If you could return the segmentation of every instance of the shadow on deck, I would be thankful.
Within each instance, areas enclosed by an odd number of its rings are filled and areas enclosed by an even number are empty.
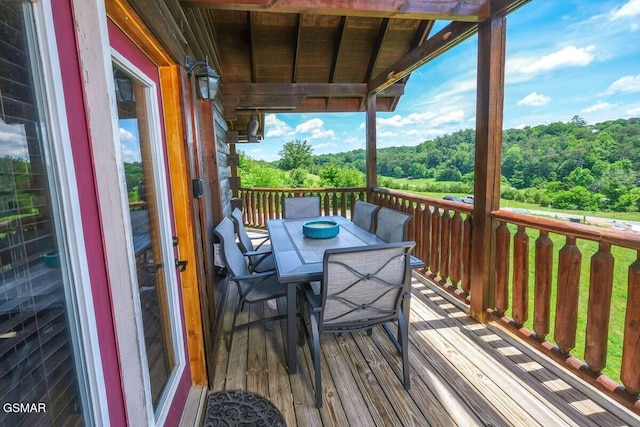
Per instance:
[[[284,349],[285,321],[236,332],[230,353],[221,344],[212,391],[238,389],[250,390],[268,398],[280,409],[289,426],[346,425],[368,426],[379,425],[451,425],[586,426],[640,425],[640,418],[579,379],[496,324],[479,324],[469,317],[464,307],[422,276],[414,273],[410,333],[411,390],[405,391],[401,381],[402,369],[401,360],[382,328],[375,328],[372,338],[363,333],[322,336],[324,407],[318,411],[314,406],[313,389],[313,366],[307,345],[298,348],[299,372],[295,375],[287,375]],[[244,311],[241,323],[252,317],[261,317],[272,308],[265,306]],[[230,324],[230,313],[227,309],[224,325]],[[235,298],[235,287],[231,287],[228,298]],[[285,302],[279,300],[278,309],[283,311]]]

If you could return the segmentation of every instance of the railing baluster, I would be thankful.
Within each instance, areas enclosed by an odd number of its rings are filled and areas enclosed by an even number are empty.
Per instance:
[[[440,228],[440,210],[436,207],[432,213],[431,220],[431,271],[434,275],[438,274],[440,270],[439,261],[439,256],[440,234],[439,230]]]
[[[423,209],[418,205],[414,212],[414,216],[413,221],[414,225],[413,234],[409,237],[417,243],[414,249],[414,255],[423,260],[423,249],[424,243],[421,238],[423,226]]]
[[[505,222],[500,222],[496,232],[496,250],[495,273],[495,307],[499,314],[504,314],[509,307],[509,285],[508,287],[510,259],[509,255],[510,249],[510,231]]]
[[[423,213],[423,224],[421,233],[423,241],[423,259],[425,263],[425,270],[430,270],[432,266],[431,261],[431,227],[432,213],[430,207],[426,204]]]
[[[611,253],[611,245],[601,242],[598,251],[591,257],[590,285],[589,300],[587,318],[587,328],[585,348],[585,360],[593,372],[600,372],[606,365],[611,299],[613,280],[614,259]]]
[[[550,328],[550,312],[551,290],[553,259],[553,244],[547,231],[541,230],[538,238],[536,241],[535,262],[534,315],[533,323],[535,332],[538,339],[544,339],[549,332]]]
[[[524,324],[528,318],[528,290],[529,268],[529,249],[528,245],[529,239],[524,226],[519,225],[518,230],[514,237],[514,251],[513,282],[512,317],[517,324]]]
[[[441,244],[440,257],[440,276],[445,283],[449,277],[449,268],[450,246],[450,225],[451,219],[450,214],[448,209],[445,209],[442,216],[441,221],[440,240]]]
[[[561,353],[568,353],[575,347],[576,337],[578,305],[580,274],[582,258],[582,254],[576,245],[576,238],[567,235],[565,246],[560,250],[559,254],[557,280],[556,318],[554,332],[554,338],[558,346]]]
[[[471,266],[470,258],[471,254],[470,248],[472,243],[472,216],[468,213],[464,223],[463,235],[462,256],[462,288],[465,293],[470,294]]]
[[[451,254],[450,277],[452,283],[453,283],[457,288],[461,279],[462,263],[462,229],[463,223],[460,213],[456,211],[451,222],[451,239],[450,250]]]
[[[640,318],[640,251],[638,251],[636,261],[629,266],[628,273],[628,289],[625,324],[623,350],[621,370],[621,381],[624,385],[628,393],[635,394],[640,393]]]

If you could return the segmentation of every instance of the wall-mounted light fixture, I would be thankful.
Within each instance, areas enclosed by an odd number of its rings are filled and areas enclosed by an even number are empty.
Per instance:
[[[135,101],[135,95],[131,78],[124,73],[120,70],[116,68],[114,71],[114,81],[116,92],[116,97],[118,102],[131,102]]]
[[[205,56],[205,61],[194,61],[187,56],[185,59],[185,66],[188,76],[190,77],[196,67],[200,67],[200,70],[195,73],[195,76],[197,81],[198,93],[201,99],[208,100],[214,100],[218,91],[220,81],[220,77],[213,68],[210,67],[208,63],[208,57]]]

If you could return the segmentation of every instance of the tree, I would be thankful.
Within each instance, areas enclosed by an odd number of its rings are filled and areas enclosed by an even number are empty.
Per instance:
[[[296,188],[300,188],[304,186],[305,180],[307,176],[307,170],[300,168],[296,168],[291,170],[289,174],[290,183],[291,187]]]
[[[312,146],[308,144],[306,140],[301,141],[296,139],[296,140],[285,143],[279,153],[281,157],[279,164],[280,169],[287,171],[297,168],[307,168],[311,165],[313,148]]]

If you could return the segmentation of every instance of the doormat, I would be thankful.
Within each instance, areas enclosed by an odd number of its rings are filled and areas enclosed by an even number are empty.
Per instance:
[[[216,392],[210,394],[207,399],[204,427],[241,426],[263,426],[267,427],[276,426],[286,427],[286,423],[283,416],[276,406],[270,401],[264,397],[249,391],[241,390],[225,390]]]

